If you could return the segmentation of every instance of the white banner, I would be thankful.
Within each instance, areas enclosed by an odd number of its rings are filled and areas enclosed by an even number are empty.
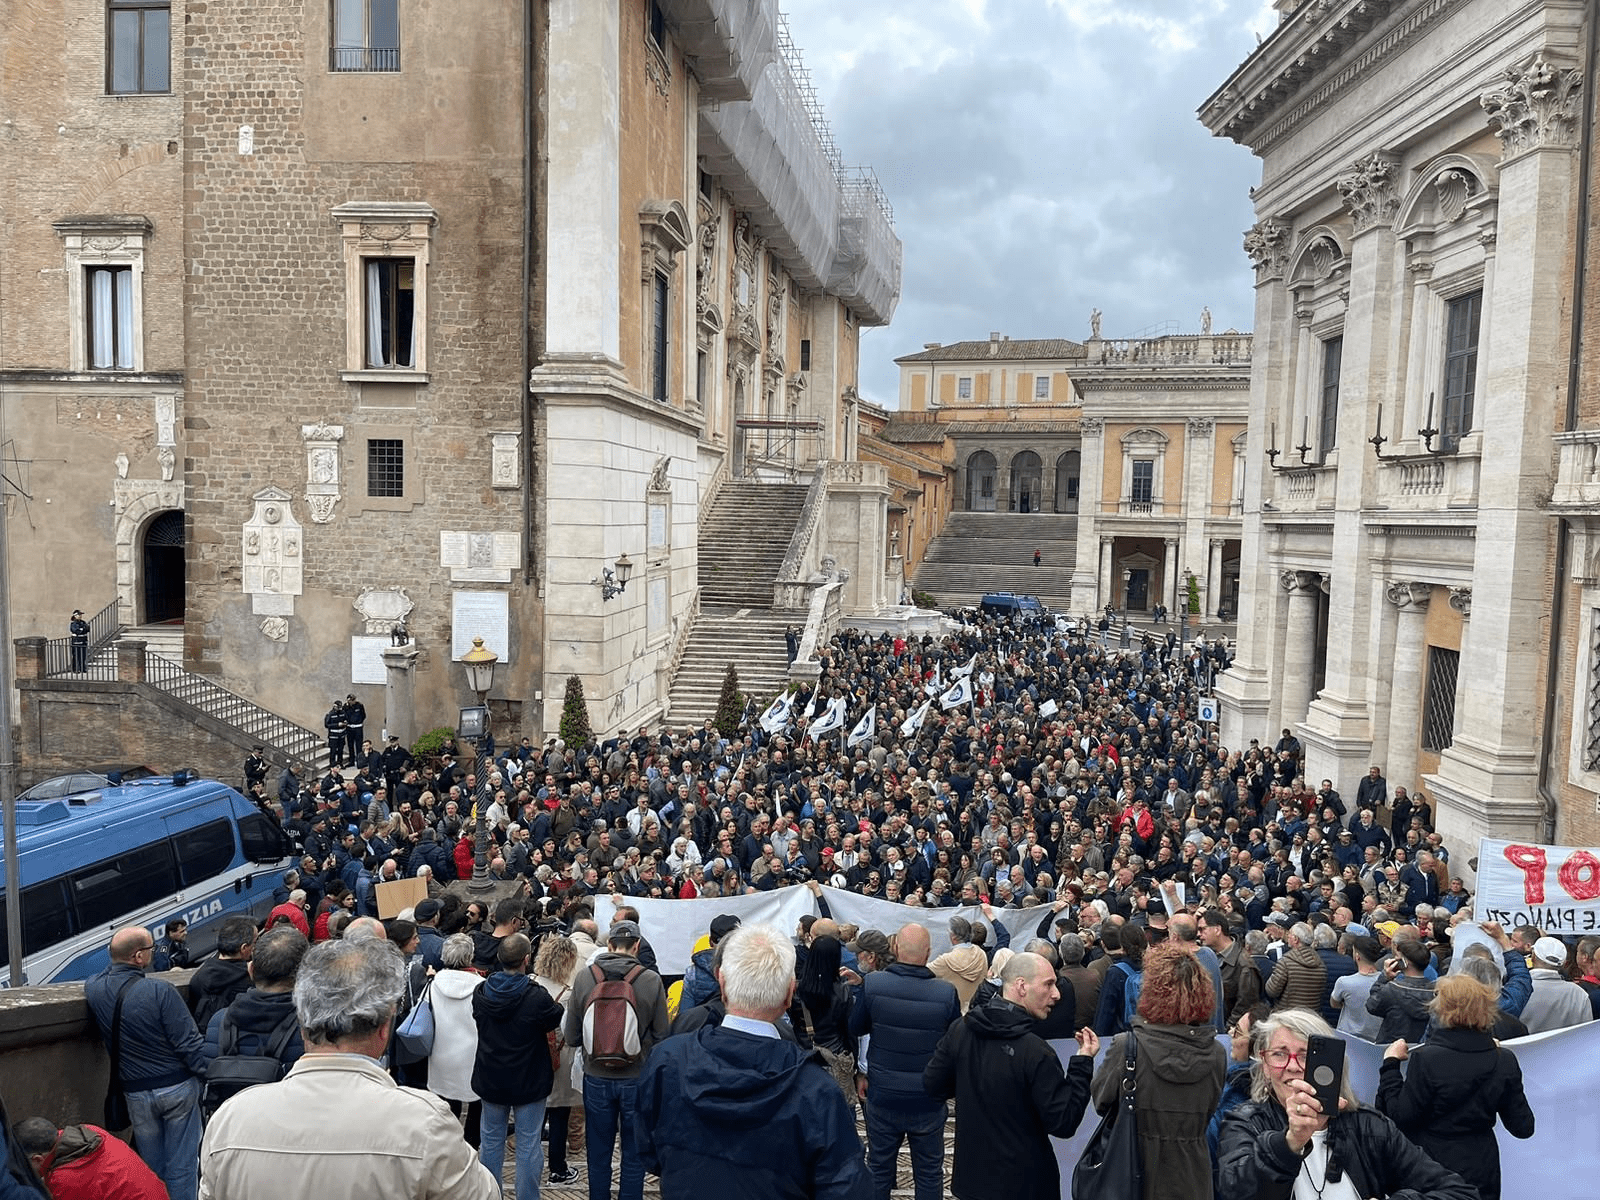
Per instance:
[[[1600,850],[1482,839],[1479,850],[1475,914],[1482,920],[1498,922],[1508,933],[1515,925],[1530,925],[1551,934],[1582,934],[1600,932]]]

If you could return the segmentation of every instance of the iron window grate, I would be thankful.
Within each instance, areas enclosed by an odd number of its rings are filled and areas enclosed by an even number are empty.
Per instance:
[[[404,496],[404,442],[400,439],[369,439],[368,444],[368,497],[397,498]]]
[[[1459,651],[1429,646],[1428,666],[1423,719],[1422,749],[1438,753],[1453,744],[1456,687],[1459,667]]]

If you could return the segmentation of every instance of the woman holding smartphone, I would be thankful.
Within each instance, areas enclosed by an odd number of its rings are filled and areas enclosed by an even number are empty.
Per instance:
[[[1409,1140],[1386,1115],[1357,1102],[1346,1072],[1338,1082],[1337,1111],[1325,1112],[1305,1069],[1311,1038],[1338,1038],[1321,1016],[1307,1009],[1283,1010],[1250,1029],[1252,1059],[1251,1101],[1227,1114],[1221,1126],[1218,1195],[1253,1200],[1377,1200],[1402,1192],[1423,1200],[1476,1200],[1477,1190],[1459,1176],[1445,1169]]]

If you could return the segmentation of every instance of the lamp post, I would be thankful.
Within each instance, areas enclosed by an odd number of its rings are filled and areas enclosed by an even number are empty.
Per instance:
[[[468,686],[477,695],[478,705],[474,708],[461,708],[457,734],[475,743],[475,851],[473,872],[468,888],[471,893],[482,894],[495,890],[488,876],[488,852],[489,836],[485,816],[488,805],[487,750],[490,727],[489,711],[486,703],[487,693],[491,690],[498,655],[485,648],[482,637],[473,637],[473,648],[458,660],[466,670]]]

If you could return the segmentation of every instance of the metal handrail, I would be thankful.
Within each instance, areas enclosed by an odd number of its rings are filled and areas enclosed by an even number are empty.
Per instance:
[[[92,680],[107,681],[116,679],[115,662],[96,664],[95,657],[99,651],[116,638],[121,629],[117,616],[119,602],[115,598],[89,620],[90,629],[86,651],[86,671],[73,671],[70,637],[50,639],[46,642],[45,675],[49,677],[69,674]]]
[[[323,736],[261,706],[147,648],[145,659],[145,679],[152,687],[185,703],[199,711],[243,731],[259,742],[291,757],[312,762],[325,743]]]

